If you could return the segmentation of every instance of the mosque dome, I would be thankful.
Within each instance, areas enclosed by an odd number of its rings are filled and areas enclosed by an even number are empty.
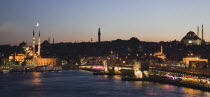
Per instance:
[[[191,31],[187,33],[182,39],[182,41],[185,40],[200,40],[202,39],[198,37],[194,32]]]
[[[185,44],[189,45],[192,44],[196,45],[200,45],[202,41],[202,39],[197,36],[193,31],[189,31],[182,39],[181,41]]]
[[[26,47],[27,46],[27,42],[26,44],[24,41],[18,45],[21,47]]]
[[[45,46],[50,45],[49,41],[46,40],[40,45]]]

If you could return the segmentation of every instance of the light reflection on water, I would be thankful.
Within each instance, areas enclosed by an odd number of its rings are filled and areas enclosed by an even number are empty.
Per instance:
[[[39,72],[33,72],[32,75],[33,77],[32,81],[35,85],[39,86],[37,85],[41,85],[41,73]]]
[[[198,90],[170,85],[166,84],[161,84],[152,82],[140,81],[121,81],[121,76],[117,75],[113,76],[103,75],[92,75],[92,73],[84,71],[65,71],[61,72],[41,73],[40,72],[26,73],[16,73],[4,75],[0,75],[0,97],[149,97],[147,96],[154,97],[206,97],[210,96],[210,93]]]

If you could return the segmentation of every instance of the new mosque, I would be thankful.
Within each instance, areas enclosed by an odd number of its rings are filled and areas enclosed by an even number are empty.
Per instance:
[[[11,62],[14,61],[19,63],[20,65],[24,63],[27,66],[43,66],[48,65],[55,66],[60,65],[60,59],[58,58],[42,58],[41,55],[41,40],[40,33],[39,31],[38,42],[38,48],[36,52],[35,36],[35,32],[33,29],[33,45],[31,46],[26,46],[28,45],[24,42],[23,42],[18,46],[21,47],[24,51],[24,53],[20,53],[16,54],[15,52],[15,54],[11,54],[11,56],[9,56],[9,60],[7,61]]]

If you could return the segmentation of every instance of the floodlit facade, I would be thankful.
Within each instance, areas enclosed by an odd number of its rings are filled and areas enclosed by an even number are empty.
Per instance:
[[[167,58],[166,57],[164,53],[163,52],[163,48],[161,44],[161,50],[160,51],[155,53],[154,56],[158,58],[163,59],[163,60]]]
[[[56,58],[37,58],[36,60],[35,58],[35,63],[37,66],[41,66],[48,65],[55,66],[59,64],[60,63],[60,59]]]
[[[199,57],[187,57],[183,58],[183,63],[188,67],[194,68],[201,67],[204,65],[206,65],[208,63],[208,59],[202,59]],[[199,65],[201,66],[196,66]]]
[[[23,62],[25,58],[25,55],[23,54],[16,54],[18,55],[14,54],[16,55],[12,54],[11,55],[10,57],[9,55],[9,61],[14,61],[12,60],[16,61]]]
[[[53,66],[60,65],[60,59],[58,58],[41,58],[41,42],[40,33],[39,31],[38,44],[38,50],[36,53],[35,38],[35,31],[33,31],[33,45],[31,46],[26,46],[28,45],[24,42],[20,43],[19,47],[23,48],[23,51],[26,53],[13,54],[12,53],[10,57],[9,55],[9,60],[7,61],[11,62],[15,62],[16,65],[32,66],[40,66],[49,65]],[[6,63],[6,61],[2,61],[5,63]]]

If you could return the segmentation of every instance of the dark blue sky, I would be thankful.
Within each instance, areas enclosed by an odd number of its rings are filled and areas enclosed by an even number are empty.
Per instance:
[[[95,42],[97,39],[97,31],[98,27],[101,27],[102,37],[102,41],[118,39],[128,39],[133,36],[138,38],[143,41],[168,41],[176,39],[179,40],[189,31],[191,30],[196,32],[196,27],[204,24],[205,38],[209,42],[210,33],[209,35],[210,28],[210,0],[0,0],[0,44],[18,44],[23,41],[25,41],[29,44],[31,44],[32,38],[32,31],[34,28],[37,32],[40,29],[42,37],[42,41],[47,39],[49,37],[53,38],[54,36],[56,42],[74,42],[75,40],[80,41],[90,41],[91,36]],[[35,27],[36,22],[39,22],[40,26],[39,29]]]

